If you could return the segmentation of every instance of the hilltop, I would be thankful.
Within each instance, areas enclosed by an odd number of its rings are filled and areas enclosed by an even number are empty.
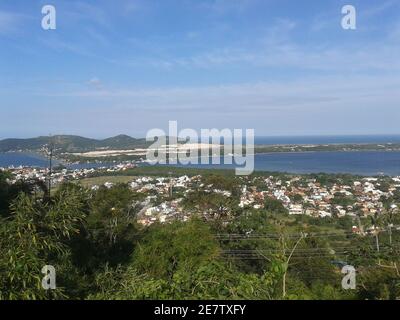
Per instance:
[[[21,151],[36,151],[41,149],[45,145],[53,143],[58,153],[59,152],[85,152],[94,150],[115,149],[131,149],[148,146],[150,144],[143,138],[134,138],[127,135],[120,135],[113,137],[100,140],[71,135],[56,135],[54,136],[42,136],[34,138],[22,139],[8,139],[0,140],[0,152]]]

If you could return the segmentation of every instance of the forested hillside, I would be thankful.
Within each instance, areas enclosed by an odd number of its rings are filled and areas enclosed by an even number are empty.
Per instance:
[[[31,150],[40,150],[43,146],[53,144],[56,151],[63,152],[82,152],[100,149],[130,149],[148,145],[145,139],[137,139],[124,135],[120,135],[102,140],[92,139],[78,136],[68,135],[58,135],[54,136],[44,136],[35,138],[23,139],[8,139],[0,140],[0,152],[17,151],[24,150],[22,151]]]
[[[156,223],[148,227],[140,226],[135,218],[144,194],[133,191],[123,183],[109,188],[89,189],[77,184],[63,184],[49,197],[45,185],[38,185],[34,182],[8,185],[6,172],[0,172],[0,299],[266,299],[400,299],[400,275],[397,267],[400,259],[398,232],[393,232],[391,240],[387,232],[379,233],[380,251],[376,251],[375,236],[361,236],[351,232],[352,221],[349,217],[318,219],[303,216],[291,217],[277,200],[266,199],[265,209],[251,210],[238,208],[235,200],[222,203],[217,193],[211,197],[200,193],[191,193],[184,199],[186,210],[193,212],[200,209],[209,211],[213,219],[201,218],[195,214],[186,222]],[[343,290],[341,268],[345,264],[353,265],[357,270],[357,290]],[[41,268],[46,265],[54,265],[57,276],[57,289],[45,291],[41,285]],[[221,176],[212,182],[234,194],[238,186]],[[227,216],[224,206],[232,209]]]

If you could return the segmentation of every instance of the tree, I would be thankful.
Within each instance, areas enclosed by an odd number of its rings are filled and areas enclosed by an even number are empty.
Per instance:
[[[42,275],[41,270],[44,265],[52,265],[59,270],[65,267],[65,260],[69,253],[68,248],[65,243],[72,235],[79,232],[79,227],[85,217],[82,205],[77,194],[62,192],[50,203],[43,203],[25,194],[21,193],[11,206],[11,215],[0,222],[0,299],[37,299],[60,298],[66,297],[62,285],[62,277],[59,287],[55,290],[46,291],[42,289],[41,284]]]
[[[189,271],[203,263],[215,259],[219,254],[219,247],[211,232],[210,228],[203,222],[196,218],[192,218],[190,221],[185,223],[177,221],[167,225],[153,225],[144,237],[138,244],[132,258],[133,266],[140,272],[145,272],[153,277],[167,279],[172,277],[177,271],[182,270]]]
[[[276,214],[287,214],[288,212],[288,210],[283,206],[282,202],[276,199],[270,197],[266,197],[264,201],[264,207],[267,212],[270,212]]]
[[[7,217],[10,213],[10,206],[14,199],[15,200],[20,193],[31,195],[36,189],[40,189],[43,194],[46,190],[46,187],[44,183],[40,181],[34,179],[27,181],[18,181],[11,184],[9,181],[12,179],[11,173],[4,171],[0,171],[0,217]]]

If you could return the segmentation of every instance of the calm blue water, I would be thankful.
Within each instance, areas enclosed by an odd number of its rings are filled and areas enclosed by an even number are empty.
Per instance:
[[[288,172],[295,173],[314,173],[318,172],[333,173],[349,173],[363,175],[374,175],[383,174],[395,176],[400,174],[400,152],[382,152],[321,152],[299,153],[281,153],[259,154],[255,156],[255,170]],[[400,143],[400,135],[385,136],[353,136],[289,137],[256,137],[255,144],[319,144],[342,143]],[[17,166],[33,166],[44,167],[48,166],[48,161],[36,155],[16,153],[8,153],[4,154],[0,154],[0,167]],[[110,166],[111,164],[94,163],[96,164],[78,164],[69,166],[71,169],[90,168],[96,168],[104,166]],[[224,168],[232,168],[232,165],[210,165],[191,165],[191,167]]]
[[[16,166],[14,167],[22,166],[46,167],[47,167],[49,163],[48,160],[38,155],[33,154],[17,153],[0,153],[0,167]]]
[[[16,153],[0,153],[0,167],[8,167],[12,166],[16,167],[21,166],[26,166],[37,167],[41,168],[48,167],[49,163],[48,159],[45,158],[39,155],[33,154],[20,153],[14,152]],[[108,163],[84,163],[82,164],[76,164],[68,165],[67,167],[72,170],[77,169],[108,167],[112,165]],[[52,165],[56,165],[61,162],[54,160]]]
[[[271,145],[278,144],[338,144],[355,143],[359,144],[366,143],[400,143],[400,135],[347,135],[345,136],[303,136],[261,137],[255,137],[255,144]]]
[[[319,152],[285,153],[277,153],[259,154],[255,155],[254,163],[256,171],[271,171],[295,173],[347,173],[370,176],[383,174],[392,176],[396,176],[400,175],[400,152]],[[205,165],[190,165],[190,167],[207,168],[233,168],[233,165],[215,165],[211,164]]]
[[[279,153],[259,154],[255,155],[255,169],[265,171],[273,171],[297,173],[315,173],[319,172],[332,173],[349,173],[363,175],[374,175],[383,174],[395,176],[400,175],[400,152],[311,152],[307,153]],[[6,154],[0,154],[0,167],[17,166],[31,166],[44,167],[48,166],[48,160],[32,155],[13,153]],[[107,164],[95,163],[93,164],[78,164],[69,166],[71,169],[92,168],[96,168],[104,166],[110,166]],[[211,168],[233,168],[233,165],[209,165],[190,165],[190,167]]]

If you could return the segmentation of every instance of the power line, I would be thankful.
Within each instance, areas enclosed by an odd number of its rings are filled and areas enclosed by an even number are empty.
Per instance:
[[[243,234],[216,234],[215,237],[220,240],[261,240],[268,239],[297,238],[302,235],[298,233],[280,234],[274,233],[276,234],[270,233],[272,234],[251,234],[247,235]],[[351,231],[346,232],[330,233],[304,233],[307,238],[322,237],[328,237],[347,236],[351,235],[358,236],[358,235]],[[387,232],[390,230],[384,229],[380,230],[379,229],[379,233]],[[398,231],[400,230],[395,230]]]
[[[336,246],[338,247],[312,248],[301,248],[296,250],[296,252],[306,252],[310,251],[312,252],[316,251],[333,250],[357,249],[361,250],[365,248],[363,248],[358,246]],[[288,249],[225,249],[227,250],[222,250],[222,252],[260,252],[273,251],[280,252],[290,250]],[[396,245],[398,246],[382,246],[382,248],[391,248],[389,249],[396,248],[400,248],[400,246]]]

